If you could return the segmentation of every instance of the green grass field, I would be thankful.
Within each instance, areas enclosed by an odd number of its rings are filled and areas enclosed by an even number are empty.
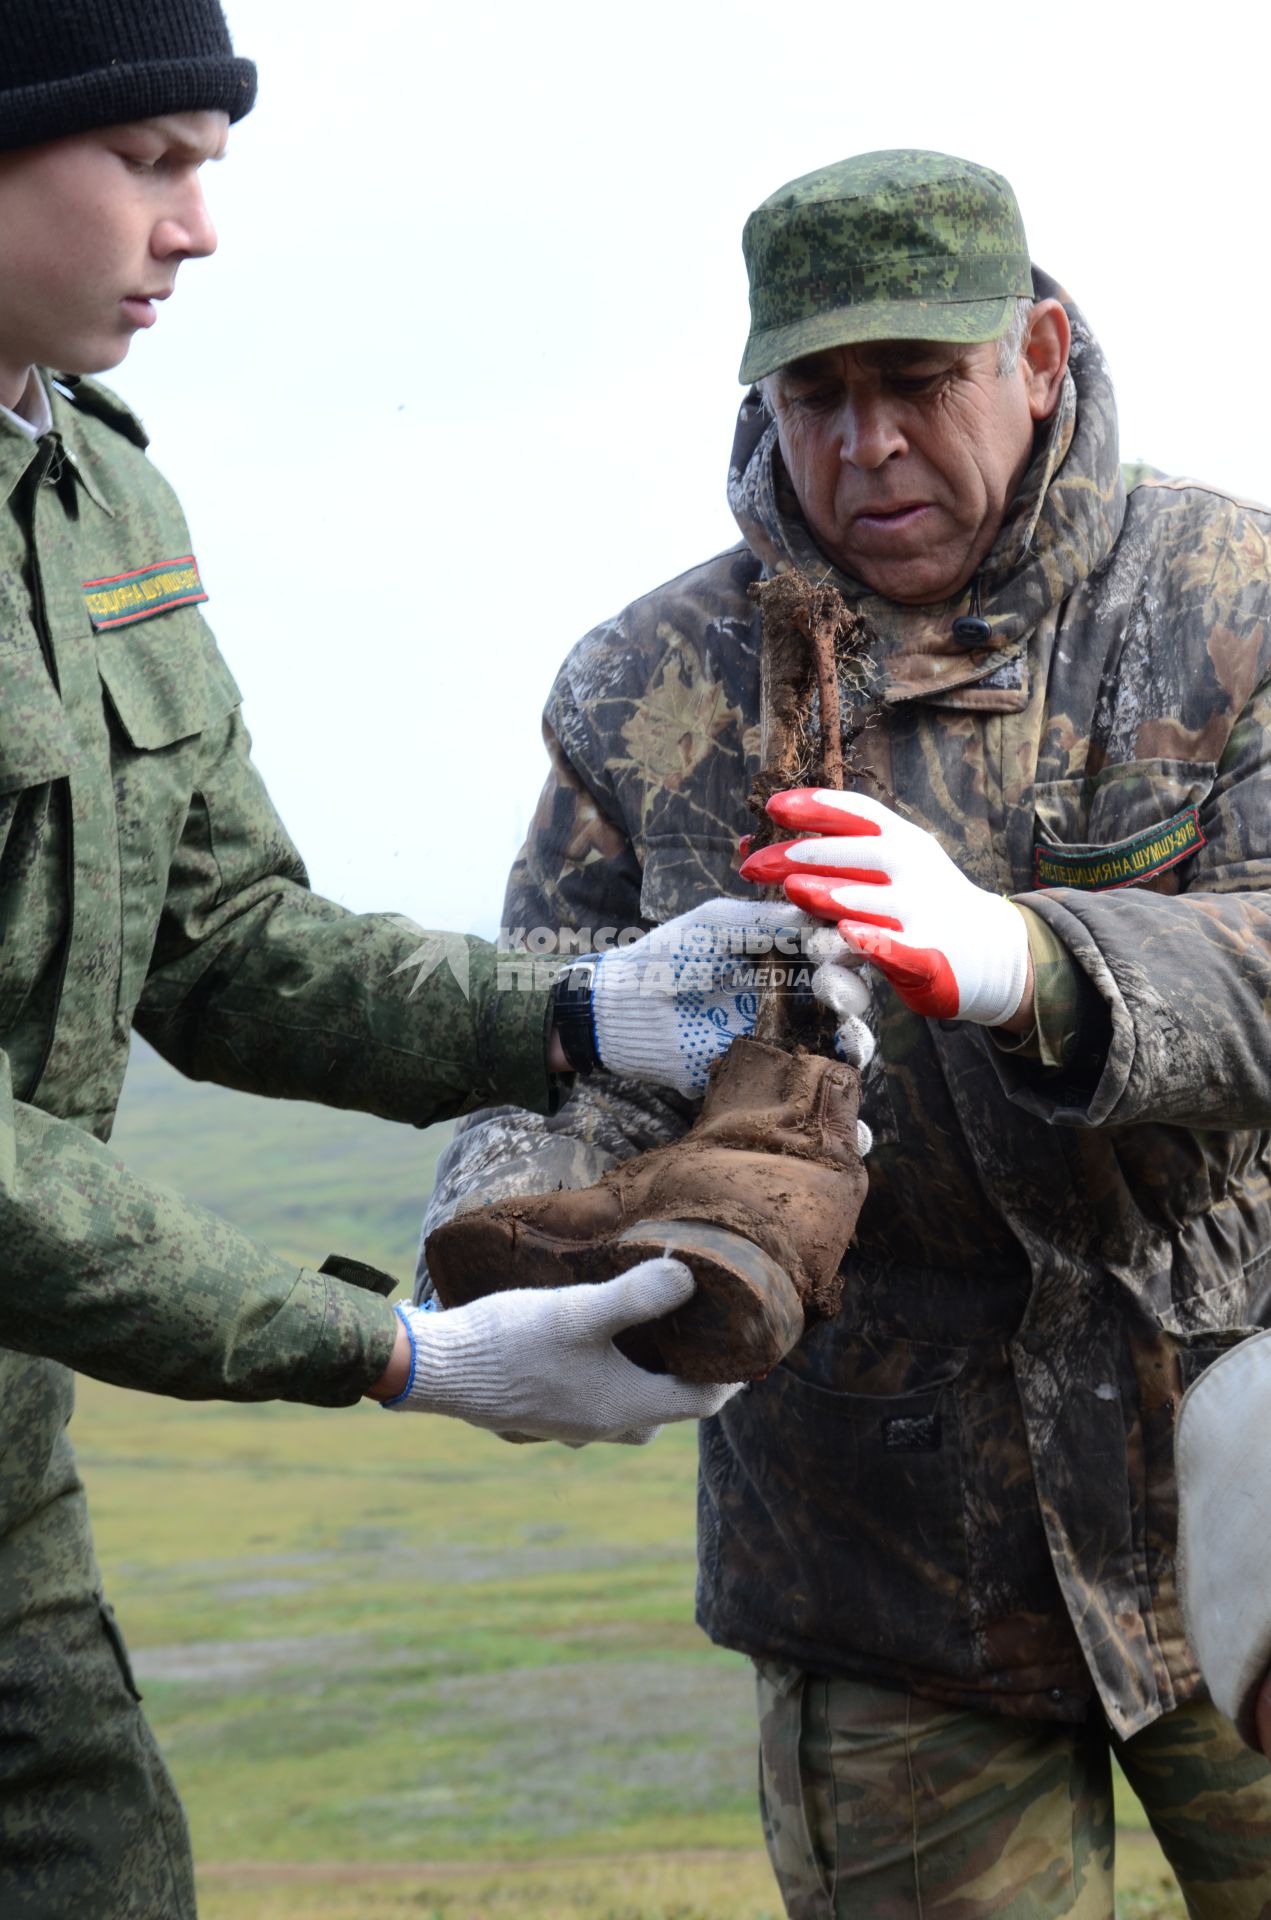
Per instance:
[[[782,1909],[763,1855],[755,1803],[752,1693],[746,1663],[709,1647],[692,1623],[694,1435],[679,1428],[648,1450],[512,1447],[451,1422],[393,1418],[368,1405],[337,1413],[282,1406],[187,1405],[109,1389],[84,1381],[75,1427],[107,1582],[128,1634],[147,1706],[191,1813],[206,1920],[435,1920],[778,1920]],[[144,1057],[127,1096],[115,1146],[144,1172],[176,1182],[299,1260],[337,1249],[409,1272],[420,1204],[440,1140],[360,1119],[188,1087]],[[1130,1920],[1183,1914],[1134,1803],[1123,1807],[1120,1913]]]

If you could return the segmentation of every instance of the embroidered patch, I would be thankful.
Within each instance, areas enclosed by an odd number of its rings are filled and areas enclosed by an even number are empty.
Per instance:
[[[85,603],[91,624],[96,631],[108,630],[147,619],[176,607],[207,601],[208,596],[203,588],[197,562],[191,554],[176,559],[168,560],[128,573],[83,583]]]
[[[1172,867],[1207,843],[1199,827],[1197,808],[1187,808],[1161,824],[1125,840],[1103,847],[1075,849],[1036,843],[1033,850],[1034,880],[1039,887],[1069,886],[1089,890],[1111,890],[1140,883]]]

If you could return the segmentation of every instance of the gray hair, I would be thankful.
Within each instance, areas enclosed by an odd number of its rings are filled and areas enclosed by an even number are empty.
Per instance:
[[[1005,332],[998,340],[997,370],[999,377],[1007,377],[1017,368],[1029,329],[1035,304],[1032,295],[1019,298],[1016,304]]]

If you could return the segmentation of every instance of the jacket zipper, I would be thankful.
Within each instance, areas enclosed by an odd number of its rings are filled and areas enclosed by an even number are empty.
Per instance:
[[[54,783],[60,790],[64,814],[64,884],[67,906],[67,919],[57,967],[51,1010],[41,1056],[26,1088],[18,1097],[23,1104],[33,1104],[52,1052],[67,975],[74,926],[75,904],[75,850],[74,819],[69,776]],[[62,448],[59,436],[51,435],[41,442],[41,458],[32,472],[33,484],[30,499],[30,545],[33,616],[43,658],[56,692],[62,693],[47,616],[46,601],[35,535],[36,505],[41,487],[46,483]]]

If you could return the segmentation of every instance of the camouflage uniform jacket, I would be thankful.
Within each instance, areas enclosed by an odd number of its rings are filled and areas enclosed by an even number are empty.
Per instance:
[[[768,419],[752,393],[742,405],[729,490],[746,541],[640,601],[577,645],[552,688],[544,726],[553,769],[507,895],[509,933],[658,922],[719,891],[741,892],[733,865],[756,763],[760,636],[748,584],[789,560],[834,579],[878,633],[872,712],[856,743],[879,793],[933,833],[974,882],[1026,901],[1063,945],[1095,1013],[1093,1045],[1056,1071],[1002,1049],[978,1027],[918,1019],[880,986],[882,1068],[865,1090],[876,1140],[843,1311],[701,1432],[699,1620],[720,1643],[818,1672],[867,1675],[954,1702],[1075,1720],[1097,1694],[1115,1731],[1128,1735],[1198,1689],[1174,1594],[1173,1416],[1186,1381],[1243,1330],[1271,1248],[1270,1125],[1271,877],[1271,516],[1205,486],[1158,477],[1124,493],[1108,370],[1081,316],[1071,308],[1076,336],[1068,385],[980,577],[991,645],[968,655],[950,635],[959,606],[901,609],[831,570],[801,521]],[[684,1125],[684,1109],[596,1079],[547,1123],[505,1113],[468,1124],[449,1148],[433,1210],[441,1218],[464,1189],[586,1183],[615,1159]]]
[[[351,1261],[299,1272],[218,1219],[130,1176],[106,1148],[134,1025],[184,1073],[252,1091],[363,1109],[418,1125],[498,1096],[546,1106],[545,996],[496,993],[493,949],[447,937],[441,950],[469,970],[470,999],[444,964],[416,991],[422,930],[405,920],[354,915],[315,897],[250,759],[237,691],[198,609],[202,588],[178,503],[145,457],[141,426],[106,390],[84,381],[52,390],[53,429],[36,441],[0,420],[0,1256],[0,1534],[51,1493],[70,1460],[61,1437],[71,1406],[71,1368],[177,1396],[282,1397],[334,1405],[354,1402],[385,1367],[395,1324],[381,1297],[393,1281]]]

